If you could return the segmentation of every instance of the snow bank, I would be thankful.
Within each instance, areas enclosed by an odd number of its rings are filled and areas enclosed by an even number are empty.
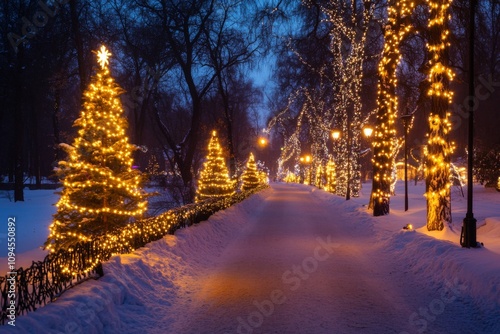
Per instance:
[[[199,272],[211,265],[245,225],[246,221],[240,218],[258,210],[260,202],[273,190],[269,189],[252,196],[243,202],[211,216],[209,220],[179,231],[160,240],[151,243],[131,254],[114,256],[103,265],[105,274],[102,278],[85,282],[63,294],[59,300],[26,315],[16,318],[16,333],[134,333],[158,327],[155,315],[162,314],[177,317],[185,316],[181,314],[169,314],[170,310],[169,306],[174,303],[179,294],[185,291],[184,287],[198,278]],[[8,326],[0,326],[0,334],[12,329]],[[145,323],[150,324],[151,328],[144,328]]]

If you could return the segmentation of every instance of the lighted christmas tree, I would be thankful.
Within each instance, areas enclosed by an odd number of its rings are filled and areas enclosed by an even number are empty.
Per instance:
[[[251,152],[246,165],[246,168],[242,176],[242,183],[241,190],[244,191],[248,190],[253,189],[259,186],[260,182],[259,176],[259,172],[257,170],[257,166],[254,157],[252,153]]]
[[[196,196],[196,202],[211,198],[221,198],[228,197],[234,194],[235,190],[234,182],[229,177],[229,173],[224,160],[223,152],[219,143],[216,131],[212,131],[212,136],[209,142],[207,159],[200,174]]]
[[[72,145],[62,145],[69,155],[68,160],[59,162],[58,172],[62,178],[63,188],[53,223],[50,227],[50,234],[44,246],[51,251],[56,251],[61,248],[68,248],[80,241],[86,241],[111,232],[129,223],[131,217],[140,217],[147,208],[146,196],[140,188],[142,176],[139,171],[132,169],[134,146],[130,144],[125,131],[127,124],[119,97],[121,90],[110,75],[108,67],[110,54],[103,45],[97,54],[100,67],[84,94],[84,104],[79,118],[73,124],[79,129]]]

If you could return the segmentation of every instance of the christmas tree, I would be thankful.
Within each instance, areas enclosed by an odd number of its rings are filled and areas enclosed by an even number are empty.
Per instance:
[[[207,161],[205,162],[198,181],[198,187],[196,195],[196,202],[211,198],[221,198],[228,197],[234,194],[234,182],[229,178],[229,174],[224,159],[222,150],[217,137],[216,131],[212,131],[212,136],[209,142],[208,149]]]
[[[44,246],[51,251],[56,251],[61,248],[68,248],[80,241],[86,241],[111,232],[127,224],[131,217],[140,217],[147,208],[146,197],[139,185],[142,178],[141,172],[132,169],[132,153],[135,147],[130,144],[125,131],[127,124],[119,97],[121,90],[110,75],[108,66],[110,54],[103,45],[97,54],[100,67],[84,94],[84,104],[79,118],[73,123],[80,130],[72,145],[63,144],[62,146],[69,154],[68,160],[59,162],[58,172],[62,178],[63,188],[53,223],[50,227],[50,234]]]
[[[256,165],[254,157],[252,153],[251,152],[246,165],[246,168],[242,176],[242,183],[241,190],[244,191],[256,188],[260,184],[259,173],[257,170],[257,165]]]

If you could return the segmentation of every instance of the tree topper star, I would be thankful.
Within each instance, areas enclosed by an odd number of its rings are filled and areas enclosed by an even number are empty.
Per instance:
[[[100,65],[103,70],[109,63],[109,61],[108,59],[112,54],[108,51],[104,45],[102,45],[100,50],[97,52],[98,62]]]

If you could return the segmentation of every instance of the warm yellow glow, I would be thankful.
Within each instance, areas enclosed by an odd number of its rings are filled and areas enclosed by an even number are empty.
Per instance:
[[[265,146],[267,144],[267,140],[264,138],[260,138],[259,141],[259,145],[261,146]]]
[[[368,126],[365,126],[363,129],[363,133],[365,137],[370,138],[373,133],[373,128]]]
[[[257,187],[262,184],[267,183],[267,174],[263,172],[262,173],[257,170],[257,167],[253,153],[250,153],[246,166],[246,168],[242,176],[242,181],[241,190],[246,191]]]
[[[327,163],[326,170],[326,183],[324,189],[329,192],[334,193],[336,192],[336,166],[334,161],[331,157]]]
[[[102,69],[106,68],[109,63],[109,57],[113,54],[109,53],[109,52],[104,45],[102,45],[100,50],[97,52],[98,62],[100,65]]]
[[[450,177],[450,157],[454,150],[454,144],[449,142],[448,135],[451,129],[451,124],[449,120],[450,114],[447,110],[452,101],[453,93],[449,87],[454,75],[452,69],[445,64],[447,60],[446,50],[449,46],[448,38],[449,32],[447,25],[449,18],[448,10],[452,0],[427,0],[430,10],[430,18],[428,24],[429,31],[432,31],[427,45],[430,55],[429,66],[430,70],[428,76],[429,86],[428,95],[431,99],[431,109],[428,121],[429,128],[425,170],[427,190],[425,196],[427,200],[427,230],[443,230],[445,221],[451,222],[451,208],[449,202],[451,182]]]
[[[332,138],[335,140],[339,139],[340,138],[340,134],[341,134],[339,130],[333,130],[331,133]]]
[[[62,145],[69,154],[68,161],[59,161],[59,173],[62,177],[63,189],[59,200],[56,205],[58,211],[54,216],[54,221],[50,226],[50,233],[45,246],[51,252],[70,247],[79,241],[87,241],[100,237],[128,224],[131,218],[139,218],[147,209],[146,195],[140,187],[142,177],[140,172],[132,169],[133,162],[132,155],[134,149],[125,133],[127,125],[119,97],[121,89],[114,81],[107,68],[109,53],[103,45],[97,56],[101,68],[93,78],[91,83],[84,94],[84,105],[79,117],[73,124],[80,129],[72,145]]]
[[[388,8],[388,21],[384,31],[384,46],[382,58],[378,66],[379,80],[377,100],[377,115],[372,144],[374,153],[372,161],[374,169],[372,193],[372,203],[375,215],[381,215],[389,213],[384,211],[389,209],[388,205],[391,197],[391,186],[393,179],[393,169],[398,143],[395,126],[398,110],[397,81],[397,70],[401,60],[400,45],[412,28],[411,24],[406,23],[407,19],[411,14],[415,4],[408,0],[393,1]]]
[[[235,182],[229,178],[229,173],[226,165],[221,146],[220,146],[216,131],[212,131],[212,136],[208,145],[208,153],[207,158],[200,173],[196,195],[196,201],[199,202],[199,201],[211,198],[225,198],[235,194]]]

